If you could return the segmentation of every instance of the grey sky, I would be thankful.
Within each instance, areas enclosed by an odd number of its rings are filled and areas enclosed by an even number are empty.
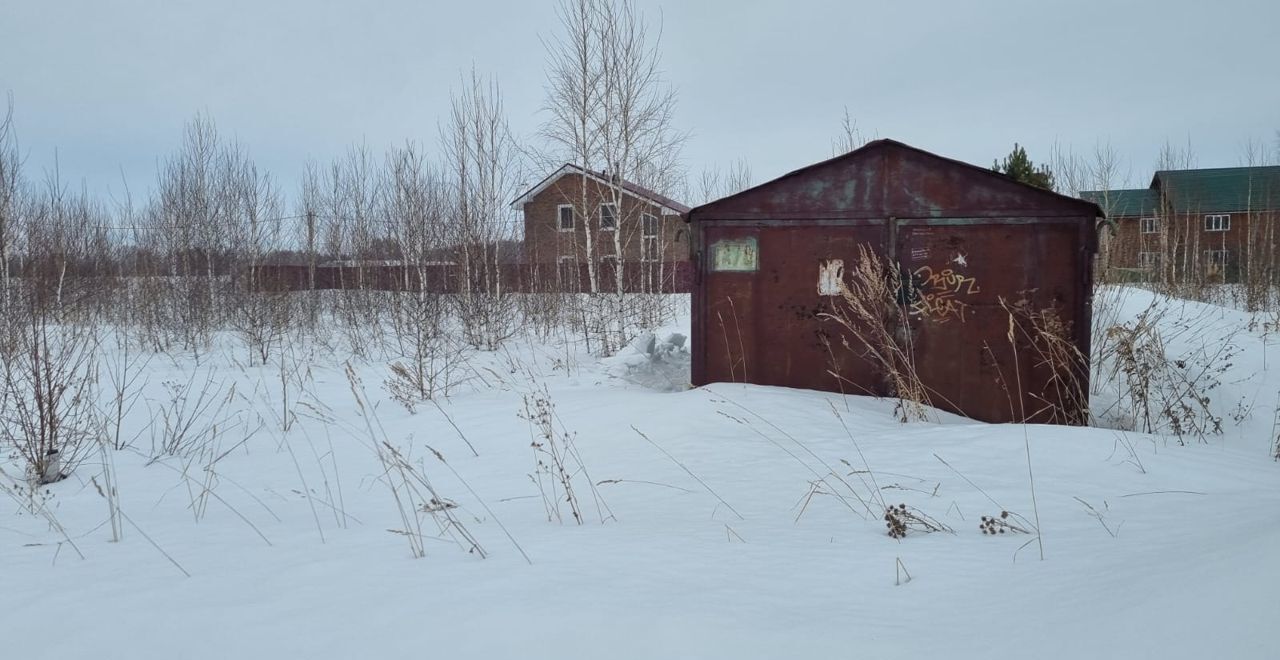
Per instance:
[[[664,67],[679,93],[677,126],[692,133],[683,155],[690,173],[745,157],[758,182],[830,155],[845,105],[867,136],[891,137],[968,162],[987,164],[1019,141],[1040,161],[1055,141],[1083,150],[1108,139],[1126,159],[1135,185],[1145,185],[1162,142],[1191,143],[1201,166],[1237,165],[1246,139],[1262,139],[1273,148],[1280,125],[1280,3],[1274,0],[1034,1],[853,2],[717,0],[640,0],[647,18],[663,28]],[[238,138],[290,193],[307,158],[326,161],[361,139],[377,150],[412,138],[434,148],[437,126],[460,72],[472,66],[499,79],[513,129],[530,138],[542,118],[544,50],[540,40],[556,29],[552,0],[509,2],[120,1],[0,0],[0,89],[15,96],[17,128],[31,179],[53,165],[55,148],[63,178],[98,194],[119,193],[122,170],[136,196],[153,186],[156,162],[178,146],[183,125],[198,111],[208,111],[224,134]]]

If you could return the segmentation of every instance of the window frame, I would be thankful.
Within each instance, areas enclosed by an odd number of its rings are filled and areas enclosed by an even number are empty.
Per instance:
[[[1146,269],[1154,269],[1160,267],[1161,253],[1157,251],[1140,251],[1138,254],[1138,267]]]
[[[1230,230],[1231,222],[1231,214],[1206,214],[1204,217],[1204,232],[1225,232]]]
[[[558,231],[563,232],[573,232],[576,228],[576,211],[572,204],[562,204],[557,205],[556,224]],[[569,226],[565,228],[563,212],[565,209],[569,209]]]
[[[656,263],[661,260],[660,246],[658,242],[661,232],[661,227],[658,215],[646,212],[641,215],[641,262]],[[652,227],[652,233],[648,230]]]
[[[601,202],[598,207],[599,225],[601,231],[616,231],[619,223],[619,215],[618,204],[611,202]],[[605,211],[606,207],[612,209],[612,225],[606,226],[604,222],[605,216]]]
[[[656,214],[646,212],[641,214],[641,233],[642,237],[651,237],[655,238],[659,236],[660,232],[658,217]],[[652,221],[652,227],[653,231],[649,233],[649,222]]]
[[[1140,218],[1140,234],[1158,234],[1161,230],[1161,218],[1158,216],[1152,216],[1150,217],[1144,217]]]

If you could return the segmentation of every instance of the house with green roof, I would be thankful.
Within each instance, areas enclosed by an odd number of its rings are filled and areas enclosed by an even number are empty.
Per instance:
[[[1280,170],[1279,166],[1157,170],[1148,189],[1083,191],[1080,197],[1098,204],[1111,220],[1111,231],[1105,232],[1099,261],[1105,277],[1146,278],[1169,282],[1204,281],[1241,281],[1280,282]]]

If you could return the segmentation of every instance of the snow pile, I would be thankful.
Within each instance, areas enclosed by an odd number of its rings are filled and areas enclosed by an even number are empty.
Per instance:
[[[626,347],[617,354],[602,361],[608,374],[653,390],[662,391],[678,391],[689,388],[689,372],[691,359],[687,335],[677,331],[665,331],[660,334],[649,331],[641,333]]]

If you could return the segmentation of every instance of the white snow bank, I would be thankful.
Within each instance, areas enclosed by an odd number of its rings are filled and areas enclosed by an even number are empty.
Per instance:
[[[1269,626],[1280,585],[1280,467],[1267,457],[1262,408],[1211,444],[1180,446],[1163,437],[1098,429],[982,424],[943,414],[939,423],[899,424],[889,401],[779,388],[726,385],[669,393],[630,385],[687,360],[672,327],[600,361],[572,348],[514,341],[505,351],[475,356],[476,389],[411,415],[377,389],[386,375],[383,363],[353,366],[367,390],[376,438],[361,421],[340,362],[315,360],[308,390],[281,401],[276,368],[245,368],[228,359],[205,359],[201,365],[236,387],[237,425],[225,432],[212,465],[203,457],[150,459],[145,433],[132,450],[112,453],[126,524],[122,542],[109,543],[106,504],[94,488],[104,466],[88,463],[48,490],[47,506],[66,536],[12,497],[0,523],[0,658],[212,658],[437,656],[451,658],[765,658],[800,657],[1275,658],[1280,642]],[[383,440],[405,452],[488,554],[485,560],[445,539],[426,538],[426,557],[412,560],[397,510],[371,443]],[[538,483],[523,398],[537,390],[551,397],[556,428],[571,436],[586,473],[573,473],[586,524],[551,524]],[[1170,324],[1204,318],[1169,344],[1187,349],[1233,332],[1252,367],[1232,366],[1222,377],[1223,400],[1276,385],[1259,354],[1266,341],[1232,314],[1190,306]],[[887,537],[881,504],[904,503],[955,531]],[[979,519],[1005,510],[1040,523],[1045,560],[1031,534],[982,535]],[[164,403],[163,380],[185,379],[195,364],[156,359],[146,397],[152,407]],[[287,404],[298,416],[287,434],[279,430],[274,412]],[[1135,292],[1122,313],[1131,316],[1147,303]],[[126,437],[150,423],[144,405]]]

